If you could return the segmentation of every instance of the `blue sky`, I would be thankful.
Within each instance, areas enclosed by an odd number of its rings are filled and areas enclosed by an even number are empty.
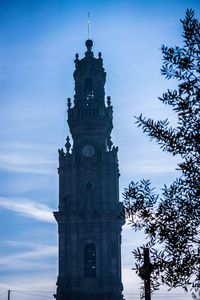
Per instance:
[[[154,142],[150,142],[136,126],[132,117],[141,113],[156,119],[168,118],[176,125],[176,116],[157,99],[166,89],[176,87],[176,82],[167,81],[159,75],[162,59],[160,48],[163,43],[169,46],[181,45],[181,33],[182,29],[179,19],[183,18],[187,8],[193,8],[199,18],[200,1],[196,0],[150,0],[146,1],[132,0],[89,1],[47,0],[40,1],[0,0],[0,52],[1,56],[0,89],[1,109],[0,136],[1,140],[0,151],[0,216],[1,224],[0,237],[1,241],[0,256],[0,295],[10,289],[19,292],[11,292],[13,299],[41,300],[45,297],[23,294],[18,291],[46,291],[45,296],[50,298],[55,288],[57,269],[57,227],[51,212],[57,209],[58,202],[57,149],[63,147],[66,137],[69,132],[66,122],[66,97],[73,97],[74,88],[73,75],[75,53],[79,53],[80,57],[84,55],[87,36],[87,16],[89,11],[91,16],[91,36],[94,42],[93,50],[95,55],[101,50],[107,74],[106,95],[110,95],[114,108],[114,129],[112,135],[114,144],[119,146],[120,178],[120,192],[132,180],[151,178],[153,184],[159,190],[164,183],[168,184],[179,174],[175,171],[177,159],[161,151]],[[138,299],[140,281],[131,269],[133,265],[132,249],[143,241],[143,235],[134,233],[126,225],[123,232],[122,256],[123,260],[123,281],[127,300]],[[174,291],[167,299],[172,300],[180,295],[181,291]],[[165,289],[155,294],[154,299],[162,299]],[[182,300],[190,299],[190,296],[183,295]],[[6,299],[6,293],[0,299]]]

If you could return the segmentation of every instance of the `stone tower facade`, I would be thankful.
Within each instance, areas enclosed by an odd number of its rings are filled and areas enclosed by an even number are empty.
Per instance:
[[[57,283],[57,291],[54,297],[58,300],[122,300],[121,265],[121,230],[124,220],[121,215],[122,205],[119,201],[119,193],[118,180],[119,176],[117,152],[118,148],[113,145],[110,135],[113,127],[112,123],[113,113],[110,97],[107,97],[106,105],[104,87],[106,79],[101,53],[95,58],[92,51],[93,41],[87,39],[86,44],[87,50],[84,58],[80,59],[76,53],[74,77],[75,87],[74,104],[68,97],[68,122],[73,142],[72,148],[68,136],[65,146],[67,151],[59,150],[59,210],[53,213],[58,223],[59,239],[59,273]]]

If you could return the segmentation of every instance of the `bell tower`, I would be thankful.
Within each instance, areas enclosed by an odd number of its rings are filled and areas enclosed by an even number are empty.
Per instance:
[[[121,213],[122,205],[119,201],[119,191],[118,182],[119,174],[117,153],[118,148],[113,145],[110,135],[113,127],[112,120],[113,109],[111,105],[110,97],[108,97],[105,105],[105,92],[104,88],[106,76],[100,52],[95,59],[92,49],[93,44],[92,40],[86,40],[87,51],[84,58],[80,59],[76,53],[74,77],[75,87],[74,104],[68,97],[68,123],[73,142],[72,147],[68,136],[65,145],[66,150],[59,149],[59,210],[53,213],[58,223],[59,241],[59,272],[57,282],[57,291],[54,297],[58,300],[123,300],[122,292],[123,288],[121,281],[121,227],[125,223]]]

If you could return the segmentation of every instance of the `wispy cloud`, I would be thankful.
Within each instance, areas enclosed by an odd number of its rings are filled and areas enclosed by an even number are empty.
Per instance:
[[[55,172],[55,161],[42,159],[42,157],[38,158],[39,157],[34,156],[34,159],[29,153],[28,155],[23,153],[15,153],[9,154],[1,154],[0,157],[0,169],[5,170],[19,172],[27,173],[31,173],[46,174]]]
[[[44,298],[38,291],[49,291],[44,293],[44,296],[48,294],[53,297],[53,291],[55,291],[55,286],[57,274],[56,261],[57,259],[58,249],[56,245],[52,244],[26,242],[26,241],[11,240],[3,241],[3,248],[7,249],[7,254],[1,255],[0,260],[0,270],[1,276],[0,285],[0,289],[3,293],[3,290],[12,290],[12,298],[17,299],[23,299],[25,300],[32,299],[31,295],[24,293],[24,294],[19,291],[25,292],[28,290],[34,291],[41,295],[41,300]],[[9,255],[8,253],[11,251]]]
[[[0,206],[1,208],[13,211],[27,217],[44,222],[51,223],[55,223],[55,221],[52,213],[52,209],[46,205],[35,202],[28,199],[16,199],[12,199],[4,197],[0,197]]]
[[[177,169],[177,161],[167,159],[163,158],[155,157],[153,155],[147,159],[142,159],[135,161],[127,163],[126,160],[124,164],[121,164],[121,170],[127,173],[128,172],[139,174],[143,173],[148,174],[156,174],[171,173],[175,173],[177,172],[176,167]]]
[[[1,147],[0,162],[0,169],[5,170],[18,172],[44,174],[55,173],[56,167],[56,150],[51,146],[42,147],[42,145],[19,143],[14,143],[12,144],[5,144]],[[55,153],[55,158],[51,157],[51,153]]]
[[[30,249],[26,251],[22,250],[21,252],[15,254],[5,255],[4,256],[0,258],[0,262],[1,270],[10,270],[10,269],[14,270],[18,269],[20,271],[29,269],[32,271],[37,269],[41,269],[41,264],[44,264],[43,268],[47,269],[52,268],[52,264],[51,266],[46,263],[46,259],[47,260],[51,257],[56,257],[58,250],[57,251],[57,246],[53,245],[42,245],[32,244]]]
[[[57,276],[56,272],[50,272],[46,270],[45,271],[41,269],[41,271],[27,276],[27,274],[14,274],[7,276],[1,276],[0,286],[0,290],[3,294],[4,290],[6,293],[1,299],[6,299],[7,292],[9,290],[11,290],[11,299],[20,300],[34,300],[32,299],[43,300],[47,298],[45,297],[52,299],[56,289],[55,285]]]
[[[129,267],[122,268],[122,281],[127,283],[126,284],[125,295],[127,300],[132,299],[133,299],[133,294],[137,293],[138,296],[140,288],[140,286],[141,288],[142,282],[138,275],[137,277],[135,270],[132,270],[133,266],[129,266]],[[129,294],[131,293],[132,295]]]

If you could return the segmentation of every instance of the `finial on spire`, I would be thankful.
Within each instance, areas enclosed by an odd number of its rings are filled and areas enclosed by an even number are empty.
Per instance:
[[[93,41],[90,39],[88,39],[85,43],[86,46],[88,51],[91,51],[91,49],[93,45]]]
[[[108,150],[111,151],[111,150],[113,143],[111,140],[111,138],[112,137],[108,136],[107,141]]]
[[[107,104],[109,108],[111,105],[111,97],[109,96],[107,96]]]
[[[67,98],[67,104],[69,110],[71,107],[71,98]]]
[[[69,136],[67,136],[66,141],[65,147],[66,147],[67,154],[69,154],[70,149],[71,147],[70,140]]]

